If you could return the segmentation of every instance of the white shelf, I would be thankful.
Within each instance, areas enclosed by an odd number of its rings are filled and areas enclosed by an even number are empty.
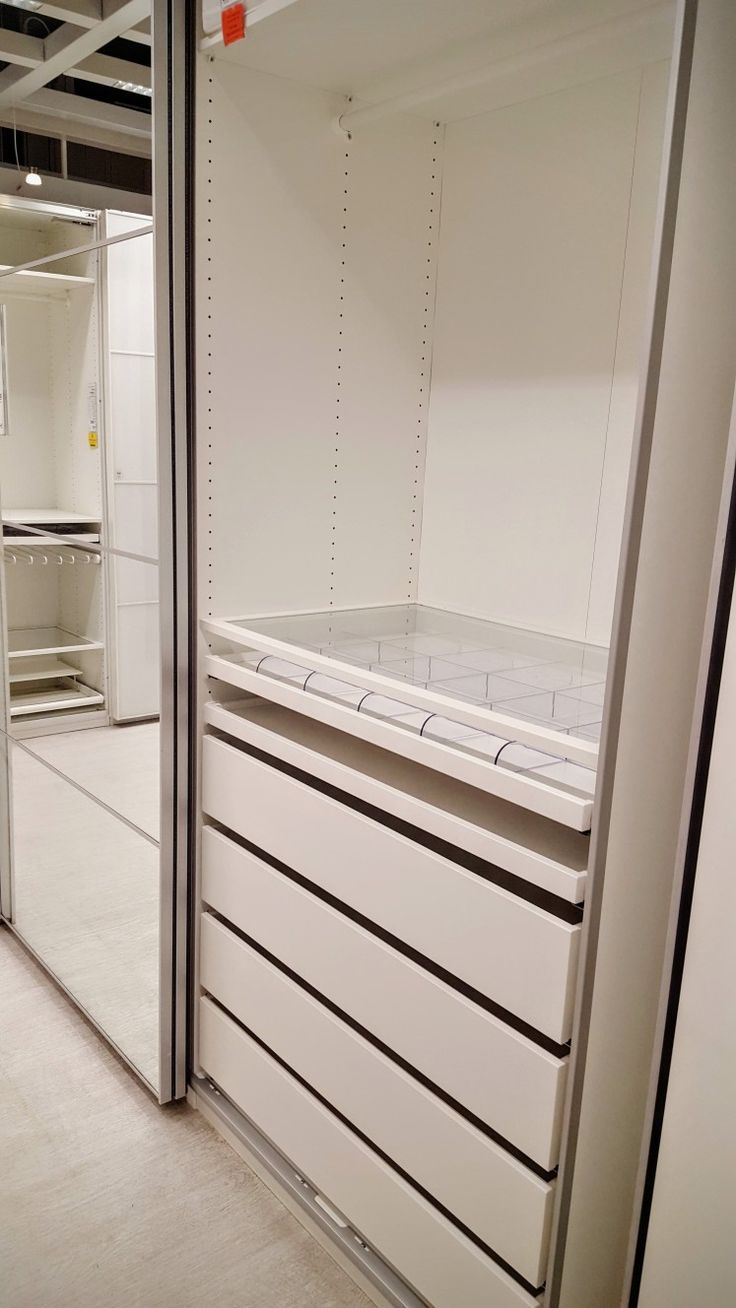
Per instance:
[[[9,679],[9,684],[23,683],[56,679],[63,677],[69,678],[81,675],[82,670],[65,662],[54,655],[30,657],[27,661],[15,658],[12,664]]]
[[[47,508],[18,508],[4,509],[2,514],[4,543],[8,546],[19,545],[57,545],[61,543],[60,536],[70,544],[99,543],[101,519],[98,514],[85,515],[55,507]],[[16,529],[23,526],[48,530],[48,535],[31,531],[21,534]],[[69,532],[69,528],[79,528]]]
[[[2,513],[3,522],[9,524],[47,525],[53,523],[74,525],[75,524],[100,523],[100,517],[98,513],[84,514],[54,506],[37,508],[3,508]]]
[[[83,637],[56,627],[41,627],[37,628],[8,630],[8,654],[10,659],[76,652],[102,650],[103,643]]]
[[[33,714],[56,712],[89,707],[103,703],[104,698],[101,693],[70,679],[61,684],[10,696],[10,714],[11,718]]]
[[[48,272],[43,269],[26,269],[15,272],[9,271],[13,265],[0,265],[0,300],[5,295],[52,299],[63,299],[70,292],[95,286],[94,278],[82,276]]]

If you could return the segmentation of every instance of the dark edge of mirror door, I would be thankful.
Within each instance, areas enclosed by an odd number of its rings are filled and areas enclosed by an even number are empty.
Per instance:
[[[160,577],[162,636],[162,737],[161,778],[162,822],[160,890],[160,1103],[186,1095],[189,968],[190,890],[193,808],[188,799],[194,783],[194,755],[190,729],[193,587],[193,475],[190,438],[192,298],[190,244],[193,194],[192,143],[193,115],[191,74],[196,28],[194,5],[175,0],[157,0],[152,7],[154,91],[154,196],[156,305],[157,400],[159,447],[161,548]]]

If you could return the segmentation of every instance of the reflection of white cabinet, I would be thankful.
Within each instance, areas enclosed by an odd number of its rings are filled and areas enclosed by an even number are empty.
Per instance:
[[[157,535],[157,452],[155,422],[155,384],[153,266],[153,237],[149,235],[108,247],[103,256],[105,300],[105,413],[108,507],[108,543],[114,548],[138,556],[137,560],[112,555],[109,562],[110,697],[112,717],[117,720],[154,716],[159,712],[158,602]],[[146,226],[150,220],[127,214],[108,211],[104,216],[105,235],[114,236]]]

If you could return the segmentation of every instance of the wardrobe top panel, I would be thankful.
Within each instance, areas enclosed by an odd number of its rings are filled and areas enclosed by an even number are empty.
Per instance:
[[[421,100],[407,107],[410,112],[447,121],[495,106],[500,89],[477,96],[476,77],[484,85],[489,66],[493,67],[490,81],[504,83],[501,103],[511,90],[508,81],[562,76],[564,85],[581,80],[581,69],[599,75],[670,56],[674,3],[651,4],[649,0],[401,0],[373,0],[368,6],[361,0],[252,0],[247,6],[246,38],[224,48],[220,37],[220,0],[203,0],[202,19],[205,50],[236,64],[369,102],[422,93]],[[521,99],[528,93],[520,86]]]

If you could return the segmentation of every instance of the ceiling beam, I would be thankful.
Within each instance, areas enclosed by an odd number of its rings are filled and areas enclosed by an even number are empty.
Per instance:
[[[61,3],[54,3],[50,1],[43,3],[37,13],[65,22],[70,22],[82,27],[93,27],[103,19],[103,6],[100,0],[67,0]]]
[[[125,33],[125,39],[150,46],[152,44],[151,23],[149,18],[143,22],[137,25]]]
[[[97,52],[104,45],[146,18],[150,12],[150,0],[109,0],[104,9],[104,17],[89,26],[67,24],[59,28],[44,41],[44,62],[28,69],[21,69],[12,65],[0,73],[0,106],[18,104],[53,80]]]
[[[44,61],[44,39],[9,30],[0,28],[0,60],[19,66],[27,68],[34,68]]]
[[[59,91],[43,88],[32,96],[24,103],[23,108],[35,112],[40,112],[61,120],[61,131],[72,139],[72,125],[76,123],[84,125],[95,123],[143,141],[150,140],[151,132],[151,118],[149,114]]]
[[[152,81],[150,68],[111,56],[95,53],[68,70],[69,76],[114,87],[118,82],[125,82],[151,89]]]
[[[33,133],[44,136],[116,151],[139,157],[150,158],[152,151],[150,138],[127,132],[123,128],[103,125],[92,116],[85,120],[80,118],[72,120],[29,108],[24,104],[16,109],[0,108],[0,125],[13,128],[14,118],[18,131]]]
[[[58,3],[53,0],[44,0],[37,13],[65,22],[69,22],[78,26],[91,28],[116,13],[127,0],[62,0]]]

